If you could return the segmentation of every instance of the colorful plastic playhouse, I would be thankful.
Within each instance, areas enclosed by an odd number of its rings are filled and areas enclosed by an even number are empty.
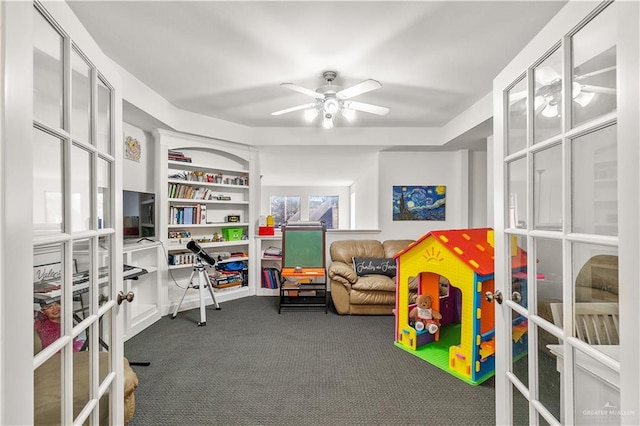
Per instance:
[[[485,299],[485,292],[494,292],[494,257],[493,230],[488,228],[444,230],[431,231],[396,255],[397,264],[396,289],[396,346],[401,348],[450,373],[468,383],[476,385],[491,377],[495,371],[494,318],[494,305]],[[433,334],[410,323],[409,312],[416,304],[409,304],[409,281],[414,277],[418,279],[418,295],[427,294],[432,296],[432,308],[442,315],[438,331]],[[513,357],[525,355],[527,347],[527,326],[525,318],[518,316],[513,319]],[[526,296],[526,253],[512,243],[512,276],[520,277],[521,294]]]

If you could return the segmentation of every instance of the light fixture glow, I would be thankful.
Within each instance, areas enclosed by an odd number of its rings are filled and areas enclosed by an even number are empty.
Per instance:
[[[340,109],[340,105],[337,99],[333,98],[328,98],[324,101],[323,108],[325,113],[330,114],[335,114]]]
[[[332,114],[327,113],[327,114],[324,115],[324,119],[322,125],[324,129],[330,129],[334,127],[333,118]]]
[[[318,114],[318,110],[315,108],[311,109],[308,109],[304,111],[304,117],[307,122],[311,122],[316,118]]]
[[[356,112],[355,110],[343,107],[341,111],[342,116],[350,122],[354,120],[356,116]]]
[[[542,111],[541,114],[545,117],[550,118],[557,117],[558,115],[558,105],[557,101],[553,100],[552,99]]]
[[[543,96],[536,96],[534,99],[534,107],[535,111],[536,111],[544,105],[545,105],[546,100],[545,99]]]

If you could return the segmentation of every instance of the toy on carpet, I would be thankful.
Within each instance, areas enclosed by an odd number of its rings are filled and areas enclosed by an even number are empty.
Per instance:
[[[419,331],[426,329],[429,333],[434,334],[438,331],[440,324],[439,320],[442,319],[442,315],[436,310],[432,308],[432,297],[429,295],[419,295],[416,299],[416,306],[410,311],[409,315],[410,319],[415,323],[414,327]]]

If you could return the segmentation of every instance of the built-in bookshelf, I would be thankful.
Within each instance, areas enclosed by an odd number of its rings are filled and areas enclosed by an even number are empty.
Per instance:
[[[216,300],[221,302],[247,296],[255,293],[255,278],[251,276],[249,261],[253,246],[253,228],[248,224],[252,223],[254,193],[251,188],[255,173],[252,163],[255,159],[255,150],[248,147],[217,140],[156,129],[154,135],[159,142],[158,156],[159,168],[158,176],[161,214],[159,234],[166,247],[168,270],[167,284],[168,302],[164,312],[170,313],[180,301],[192,275],[196,254],[186,246],[190,241],[194,241],[219,264],[218,268],[204,264],[211,279]],[[230,282],[215,269],[224,269],[223,264],[231,262],[243,262],[245,266],[239,274],[241,279]],[[199,306],[199,291],[186,294],[179,310],[193,309]],[[209,295],[205,303],[213,303]],[[198,281],[198,273],[193,278]]]
[[[257,281],[256,294],[260,296],[277,296],[279,293],[278,286],[269,285],[263,281],[268,278],[264,273],[265,269],[269,270],[267,273],[276,280],[276,285],[281,283],[281,279],[278,283],[278,277],[274,277],[276,271],[281,272],[282,257],[277,255],[278,250],[282,250],[282,239],[280,234],[273,236],[256,236],[256,245],[255,243],[256,253],[254,254],[256,269],[260,275]]]

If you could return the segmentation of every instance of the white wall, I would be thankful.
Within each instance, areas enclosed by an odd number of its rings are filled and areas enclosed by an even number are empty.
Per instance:
[[[433,229],[454,229],[468,226],[469,217],[473,217],[473,226],[480,227],[486,226],[485,206],[470,208],[463,198],[468,194],[469,181],[478,181],[478,188],[474,188],[474,199],[486,197],[486,190],[481,189],[484,185],[483,178],[487,174],[486,165],[482,158],[486,154],[473,154],[473,166],[469,172],[470,179],[458,166],[466,155],[466,151],[454,152],[384,152],[380,153],[379,203],[378,207],[380,222],[379,226],[381,230],[380,239],[400,239],[405,238],[416,239]],[[394,221],[392,217],[392,189],[393,185],[443,185],[447,186],[445,221]],[[469,214],[472,210],[476,214]]]
[[[155,193],[155,187],[154,177],[155,169],[154,163],[155,153],[155,143],[152,135],[136,127],[125,122],[123,125],[123,143],[126,138],[130,136],[136,139],[140,142],[141,150],[141,155],[140,162],[125,159],[123,162],[123,189],[142,192]]]
[[[469,219],[469,228],[487,227],[492,219],[488,214],[488,209],[487,204],[493,204],[487,201],[491,199],[488,193],[489,186],[488,183],[489,168],[488,163],[488,156],[487,151],[474,151],[470,153],[470,169],[469,206],[470,210]]]
[[[351,186],[350,193],[354,194],[355,200],[355,228],[364,230],[371,229],[379,229],[379,214],[378,205],[379,195],[378,191],[379,185],[379,153],[375,153],[366,160],[367,167],[362,167],[360,176]]]

